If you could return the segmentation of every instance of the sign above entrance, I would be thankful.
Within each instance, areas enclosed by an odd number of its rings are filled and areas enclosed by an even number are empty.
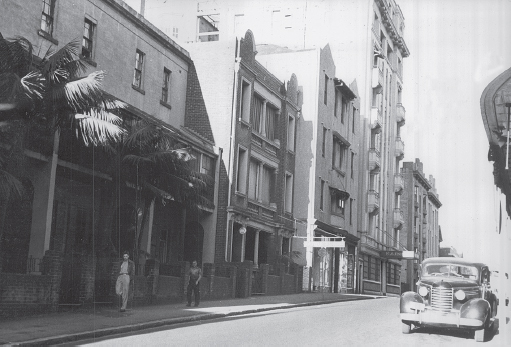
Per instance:
[[[415,251],[380,251],[380,255],[382,258],[391,259],[416,259],[417,257],[416,253],[413,252]]]
[[[323,248],[344,248],[345,246],[345,241],[304,241],[304,247]]]

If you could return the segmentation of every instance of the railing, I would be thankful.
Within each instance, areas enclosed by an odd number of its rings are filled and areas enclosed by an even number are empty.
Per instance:
[[[400,103],[397,104],[396,121],[399,123],[403,123],[405,120],[405,116],[406,112],[404,106]]]
[[[394,189],[396,193],[402,192],[402,191],[404,187],[403,177],[402,174],[398,173],[396,173],[394,177]]]
[[[372,130],[373,130],[377,133],[379,133],[381,131],[382,123],[382,118],[381,113],[378,107],[372,107],[371,110],[371,124]]]
[[[368,203],[369,214],[370,213],[372,213],[379,209],[379,194],[377,191],[373,190],[369,190]]]
[[[380,158],[381,156],[379,150],[378,150],[375,148],[370,148],[369,153],[369,170],[372,171],[379,171],[381,163],[381,159]]]
[[[395,155],[396,157],[400,157],[404,155],[404,144],[400,137],[396,137]]]
[[[404,218],[402,210],[399,208],[395,208],[394,211],[394,228],[398,228],[404,224]]]

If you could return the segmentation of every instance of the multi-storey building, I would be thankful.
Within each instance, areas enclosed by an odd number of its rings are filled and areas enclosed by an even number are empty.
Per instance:
[[[300,120],[301,96],[295,75],[289,74],[283,83],[255,59],[256,52],[253,33],[248,30],[243,38],[223,41],[187,45],[196,67],[215,143],[223,149],[219,204],[222,215],[218,220],[215,250],[215,262],[253,262],[256,274],[261,264],[275,264],[291,255],[291,238],[294,234],[295,224],[293,213],[295,179],[296,141],[296,128]],[[261,284],[256,280],[251,291],[259,292]]]
[[[404,224],[400,231],[397,241],[402,248],[410,251],[414,251],[415,259],[410,259],[402,260],[401,277],[401,283],[400,284],[402,291],[415,290],[415,284],[418,279],[418,274],[420,263],[425,259],[429,257],[439,256],[439,244],[441,240],[440,228],[438,222],[438,209],[442,206],[436,191],[434,178],[430,175],[428,180],[424,175],[422,162],[417,158],[414,162],[404,162],[401,172],[403,180],[403,191],[401,199],[401,206],[404,218]]]
[[[329,45],[338,75],[349,81],[357,80],[358,93],[360,98],[361,144],[358,162],[362,179],[357,196],[358,207],[357,224],[360,240],[358,248],[358,279],[357,288],[362,292],[383,294],[388,293],[399,294],[399,280],[394,276],[388,287],[387,273],[399,273],[400,262],[381,257],[381,251],[398,250],[395,240],[402,224],[401,213],[399,209],[399,166],[404,154],[404,145],[399,135],[405,120],[405,109],[401,102],[403,83],[403,59],[410,55],[404,40],[404,18],[399,6],[392,0],[316,2],[311,7],[307,0],[253,1],[216,0],[212,1],[195,1],[196,9],[193,14],[186,10],[179,13],[183,16],[178,23],[179,40],[201,42],[230,40],[250,28],[258,37],[261,43],[275,44],[294,49],[307,49]],[[178,13],[181,0],[167,1]],[[146,17],[152,18],[151,9],[146,7]]]
[[[7,229],[3,230],[3,272],[11,272],[40,274],[39,261],[49,252],[57,255],[62,267],[52,290],[60,303],[71,304],[101,300],[111,295],[110,278],[113,259],[117,259],[118,253],[126,249],[139,253],[136,275],[143,275],[146,256],[164,263],[196,259],[202,262],[213,262],[213,258],[216,221],[216,210],[214,206],[201,206],[196,210],[190,210],[172,199],[153,199],[141,195],[142,188],[135,182],[120,182],[117,188],[112,183],[120,172],[108,170],[111,166],[103,151],[80,145],[65,128],[55,138],[33,144],[26,153],[29,169],[23,173],[23,180],[32,193],[32,201],[25,201],[22,206],[12,205],[13,211],[22,208],[23,214],[11,213],[12,218],[22,218],[21,223],[6,221]],[[82,56],[88,59],[92,69],[106,71],[103,89],[113,97],[126,103],[126,107],[118,111],[122,119],[142,119],[160,126],[160,130],[173,132],[177,141],[194,152],[196,170],[210,176],[213,182],[216,175],[218,150],[210,133],[193,131],[185,127],[185,118],[190,115],[207,117],[203,110],[190,111],[187,100],[200,92],[189,53],[120,0],[90,0],[66,1],[42,0],[25,2],[3,1],[0,16],[0,31],[4,37],[24,36],[34,45],[34,51],[43,54],[51,47],[60,47],[80,36]],[[117,193],[120,197],[121,206],[116,218],[112,201]],[[140,241],[138,249],[134,250],[135,237]],[[21,246],[17,235],[25,234]],[[210,201],[216,200],[211,193]],[[33,282],[43,284],[44,280]]]
[[[293,243],[293,250],[300,252],[302,262],[298,262],[311,270],[310,277],[304,274],[304,289],[334,292],[355,292],[356,251],[359,238],[357,236],[357,199],[359,172],[358,158],[359,128],[359,101],[356,95],[356,82],[352,83],[353,91],[346,83],[336,76],[336,68],[328,45],[322,49],[318,48],[295,51],[272,45],[259,45],[257,60],[277,75],[282,80],[292,72],[296,73],[303,88],[303,102],[301,110],[301,120],[297,126],[296,163],[295,183],[298,188],[295,193],[294,213],[297,220],[297,237]],[[345,247],[314,247],[310,244],[305,248],[303,241],[334,240],[340,241],[344,237]]]

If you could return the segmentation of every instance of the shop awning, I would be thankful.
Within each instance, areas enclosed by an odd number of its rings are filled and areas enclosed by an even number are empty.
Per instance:
[[[315,224],[317,227],[315,230],[317,235],[328,237],[334,237],[334,235],[345,237],[347,242],[352,243],[357,243],[360,239],[360,238],[351,234],[346,230],[326,223],[316,220]]]

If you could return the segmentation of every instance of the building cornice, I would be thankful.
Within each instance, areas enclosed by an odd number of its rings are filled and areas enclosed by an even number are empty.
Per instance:
[[[421,172],[417,170],[413,170],[413,176],[425,189],[429,191],[432,187],[428,180],[423,176],[422,172]]]
[[[440,208],[442,205],[439,199],[436,195],[436,194],[431,191],[428,191],[428,197],[433,203],[437,208]]]
[[[375,0],[376,3],[380,11],[382,18],[382,22],[393,41],[395,45],[399,48],[403,57],[409,57],[410,53],[403,38],[399,33],[395,26],[393,20],[391,12],[390,14],[386,2],[383,0]]]

